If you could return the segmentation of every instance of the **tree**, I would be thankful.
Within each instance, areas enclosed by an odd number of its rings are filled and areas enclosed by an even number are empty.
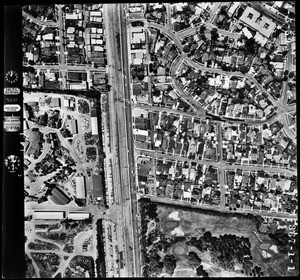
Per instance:
[[[199,29],[200,34],[204,34],[205,30],[206,30],[206,26],[205,25],[201,25]]]
[[[248,39],[245,39],[245,48],[246,52],[250,53],[251,54],[255,54],[256,49],[256,45],[257,45],[254,38],[253,37]]]
[[[161,273],[164,266],[163,262],[159,261],[158,262],[154,261],[153,262],[151,257],[150,259],[150,262],[148,271],[149,275],[157,276],[158,275]]]
[[[291,72],[290,71],[289,76],[290,79],[294,78],[295,74],[295,72]]]
[[[244,65],[243,64],[240,68],[240,71],[244,74],[246,74],[249,70],[248,66]]]
[[[220,10],[220,14],[226,16],[227,15],[227,11],[228,7],[226,6],[222,6]]]
[[[190,253],[189,251],[188,258],[188,263],[191,268],[195,268],[200,266],[201,264],[201,260],[197,254],[196,252],[192,251]]]
[[[183,52],[188,53],[190,52],[190,47],[187,45],[186,44],[183,48]]]
[[[174,271],[176,267],[176,258],[172,255],[166,255],[163,260],[164,265],[165,269],[168,274],[173,275]]]
[[[240,18],[244,11],[244,9],[240,7],[237,12],[237,16],[236,14],[237,18]]]
[[[216,40],[220,37],[219,36],[218,32],[216,28],[213,28],[211,31],[211,40],[214,41],[218,41]]]
[[[208,278],[208,274],[204,269],[202,265],[200,265],[196,270],[196,275],[200,277]]]
[[[227,36],[225,36],[223,40],[223,44],[226,44],[228,41],[229,37]]]
[[[211,239],[212,235],[210,231],[206,231],[208,232],[205,232],[203,236],[205,240],[209,241]]]
[[[28,63],[30,65],[35,65],[35,62],[33,60],[29,60]]]

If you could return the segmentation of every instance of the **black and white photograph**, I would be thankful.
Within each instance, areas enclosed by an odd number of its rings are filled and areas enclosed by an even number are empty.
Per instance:
[[[24,3],[4,6],[4,106],[4,157],[3,198],[6,202],[3,209],[5,243],[2,266],[5,270],[4,278],[14,277],[13,254],[18,255],[18,249],[8,249],[10,233],[15,231],[21,245],[19,258],[24,259],[23,278],[146,278],[179,277],[188,278],[299,277],[298,199],[296,93],[296,1],[264,1],[137,3]],[[16,210],[19,229],[9,218],[14,203],[22,210]]]

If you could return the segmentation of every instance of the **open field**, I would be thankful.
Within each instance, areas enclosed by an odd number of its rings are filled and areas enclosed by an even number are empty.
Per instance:
[[[194,277],[199,276],[199,266],[207,273],[209,277],[223,277],[264,276],[273,276],[290,275],[287,269],[288,263],[288,254],[284,250],[284,246],[280,247],[275,244],[275,240],[269,237],[270,229],[264,233],[260,231],[261,224],[266,224],[262,218],[257,218],[251,215],[238,215],[234,213],[225,215],[217,212],[201,210],[190,210],[157,203],[156,219],[150,218],[151,230],[147,231],[146,238],[147,250],[157,249],[162,261],[167,254],[175,256],[176,260],[176,266],[172,275],[174,277]],[[200,260],[192,267],[189,252],[195,252]],[[163,242],[157,241],[161,245],[155,246],[155,236],[160,235],[160,240],[167,240],[168,245],[165,247]],[[167,276],[164,268],[159,275],[163,275]],[[249,259],[244,261],[245,257]],[[161,251],[158,249],[162,247]]]

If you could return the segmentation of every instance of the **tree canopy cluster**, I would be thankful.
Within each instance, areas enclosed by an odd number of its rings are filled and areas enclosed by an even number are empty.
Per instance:
[[[212,236],[211,232],[207,231],[204,235],[198,238],[193,237],[188,241],[186,241],[186,245],[196,247],[199,251],[203,252],[209,250],[211,257],[211,261],[219,266],[225,270],[234,270],[235,263],[240,263],[243,267],[243,269],[247,275],[250,273],[253,267],[252,260],[251,252],[250,250],[251,246],[249,238],[241,237],[235,235],[229,234],[221,235],[218,237]],[[189,263],[195,267],[198,259],[194,254],[190,252],[189,255]],[[202,269],[197,268],[197,271],[202,275]],[[199,266],[201,263],[200,259]]]
[[[157,213],[157,207],[161,203],[153,203],[147,198],[141,198],[139,202],[141,217],[141,251],[144,277],[156,277],[164,271],[172,276],[176,267],[176,257],[168,253],[168,249],[176,243],[183,242],[188,246],[193,246],[201,252],[209,251],[212,262],[225,270],[234,270],[235,264],[240,263],[243,269],[243,273],[248,276],[254,275],[261,276],[262,274],[261,268],[257,267],[253,267],[251,252],[251,244],[248,238],[231,234],[225,234],[218,237],[212,235],[210,231],[203,230],[203,235],[199,237],[192,236],[188,241],[185,236],[176,236],[169,238],[157,228],[147,234],[148,224],[151,221],[160,222]],[[200,277],[208,277],[208,273],[206,272],[201,264],[201,259],[195,251],[190,251],[187,256],[188,263],[191,268],[196,269],[196,275]],[[246,216],[242,216],[247,220],[253,219],[258,229],[261,223],[261,219],[251,215]],[[160,252],[167,253],[164,257],[160,257]],[[214,213],[205,211],[208,215]]]

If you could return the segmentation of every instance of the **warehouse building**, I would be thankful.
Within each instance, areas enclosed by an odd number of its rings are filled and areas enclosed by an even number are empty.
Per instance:
[[[90,215],[91,217],[90,213],[84,212],[69,212],[68,215],[68,219],[75,220],[83,220],[90,219]]]
[[[64,219],[65,215],[65,212],[63,211],[34,211],[33,214],[33,220],[60,220]]]
[[[85,177],[83,176],[77,176],[75,177],[76,183],[76,197],[80,199],[82,199],[86,198],[86,192]]]
[[[92,135],[98,135],[98,122],[97,117],[91,117],[91,125]]]
[[[64,205],[68,204],[71,200],[72,199],[63,192],[63,191],[56,187],[54,187],[51,191],[50,198],[54,203],[60,205]]]
[[[102,177],[99,175],[94,175],[92,176],[93,192],[93,196],[97,199],[103,199],[104,195],[103,187],[104,188]]]

